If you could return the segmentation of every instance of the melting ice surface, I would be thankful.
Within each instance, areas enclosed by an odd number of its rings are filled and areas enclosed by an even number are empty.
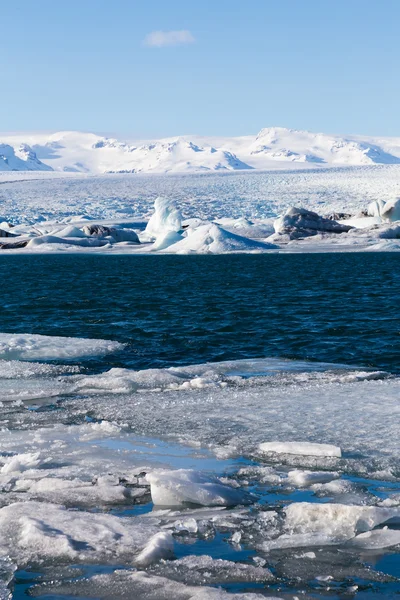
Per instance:
[[[68,330],[68,337],[37,334],[36,318],[23,324],[34,333],[0,334],[2,353],[0,364],[0,598],[24,598],[27,590],[31,596],[54,598],[222,599],[293,598],[395,597],[399,592],[400,504],[399,381],[396,363],[392,369],[380,367],[379,359],[361,360],[362,366],[274,357],[195,361],[197,347],[186,346],[188,361],[155,361],[151,368],[134,367],[129,349],[116,339],[108,342],[102,311],[97,336],[82,335],[84,318]],[[179,334],[189,341],[192,334],[183,327]]]

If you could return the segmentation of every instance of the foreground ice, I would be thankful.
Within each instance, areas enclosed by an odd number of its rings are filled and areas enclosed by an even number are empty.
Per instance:
[[[98,339],[90,339],[74,338],[28,334],[16,334],[0,333],[0,359],[15,360],[42,360],[65,359],[74,359],[93,356],[99,356],[121,350],[124,346],[118,342]]]
[[[188,599],[233,597],[224,590],[194,586],[224,585],[231,591],[265,585],[261,592],[272,594],[276,582],[290,588],[290,596],[328,586],[341,592],[353,586],[389,583],[390,576],[364,564],[366,552],[396,553],[399,546],[398,525],[400,517],[399,483],[398,410],[399,380],[389,374],[329,364],[275,359],[256,359],[138,371],[119,369],[88,375],[75,366],[0,360],[2,414],[0,452],[0,565],[7,558],[20,569],[39,566],[40,580],[30,594],[108,598]],[[5,595],[14,571],[1,573]],[[34,405],[27,398],[39,393],[40,386],[46,395]],[[102,565],[103,575],[93,575],[93,565]]]

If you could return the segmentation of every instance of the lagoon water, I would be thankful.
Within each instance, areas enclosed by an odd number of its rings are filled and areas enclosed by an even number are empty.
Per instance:
[[[252,592],[266,597],[341,598],[398,597],[400,570],[399,542],[388,543],[384,520],[372,528],[379,541],[375,548],[349,534],[344,512],[348,506],[400,509],[399,421],[400,327],[400,259],[397,254],[352,253],[303,255],[153,256],[52,255],[0,257],[0,277],[2,282],[1,333],[19,334],[12,351],[24,352],[24,360],[8,360],[8,339],[0,337],[0,597],[26,598],[28,594],[49,598],[195,598],[184,586],[192,584],[224,588],[230,594]],[[149,584],[162,576],[182,587],[160,593],[123,579],[131,573],[137,548],[119,555],[118,538],[108,535],[108,554],[98,547],[92,528],[80,554],[64,520],[56,531],[36,515],[37,503],[45,503],[50,520],[62,504],[69,515],[78,516],[81,530],[98,514],[124,519],[142,536],[148,526],[173,533],[175,560],[193,557],[191,567],[166,559],[148,566]],[[157,467],[194,469],[229,477],[231,484],[257,495],[254,506],[220,510],[188,506],[159,514],[144,484],[142,496],[129,496],[139,473]],[[282,516],[292,502],[339,505],[335,531],[319,529],[319,544],[312,540],[315,532],[305,517],[290,531]],[[270,440],[333,443],[343,448],[341,460],[291,456],[261,456],[258,444]],[[28,502],[17,538],[1,536],[2,510]],[[299,485],[290,470],[334,473],[327,483]],[[272,579],[250,569],[239,575],[231,566],[200,562],[205,555],[272,572]],[[47,335],[50,354],[39,361],[34,358],[35,345],[25,334]],[[110,340],[124,344],[105,354],[92,340]],[[74,338],[88,338],[86,354],[74,353]],[[286,545],[286,534],[306,536],[301,544]],[[399,530],[400,513],[388,526],[396,541]],[[326,526],[330,518],[321,513],[319,528]],[[69,550],[56,556],[56,546],[65,544]],[[69,338],[61,346],[55,335]],[[111,477],[100,486],[97,480]]]
[[[346,254],[280,255],[165,256],[153,257],[54,255],[0,257],[0,276],[2,283],[1,332],[111,339],[128,344],[124,352],[106,360],[107,365],[138,369],[257,357],[281,357],[368,366],[400,372],[399,341],[400,256],[394,253],[350,253]]]

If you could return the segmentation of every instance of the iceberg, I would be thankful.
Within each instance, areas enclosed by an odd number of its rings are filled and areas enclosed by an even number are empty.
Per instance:
[[[154,212],[149,220],[144,233],[145,233],[149,240],[156,240],[159,236],[163,236],[169,232],[180,232],[182,229],[182,217],[180,212],[176,207],[174,202],[167,198],[158,197],[154,203]]]
[[[286,235],[291,239],[296,239],[300,237],[306,237],[315,235],[322,232],[338,234],[350,231],[353,227],[338,222],[332,219],[325,218],[312,211],[298,207],[291,207],[280,217],[274,223],[275,234]]]
[[[230,252],[262,252],[279,248],[275,244],[258,241],[247,238],[228,231],[214,223],[208,223],[195,228],[188,228],[185,232],[185,237],[164,249],[164,252],[180,254],[222,254]]]

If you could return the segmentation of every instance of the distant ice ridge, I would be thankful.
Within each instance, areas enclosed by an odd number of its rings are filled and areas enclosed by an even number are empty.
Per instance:
[[[400,138],[371,138],[360,136],[342,136],[289,129],[282,127],[263,128],[257,135],[229,138],[218,138],[194,136],[181,136],[157,140],[129,142],[82,132],[66,131],[49,134],[24,133],[12,135],[0,134],[0,140],[3,144],[3,170],[49,170],[77,173],[149,173],[200,172],[309,167],[316,168],[323,166],[350,165],[400,164]]]

